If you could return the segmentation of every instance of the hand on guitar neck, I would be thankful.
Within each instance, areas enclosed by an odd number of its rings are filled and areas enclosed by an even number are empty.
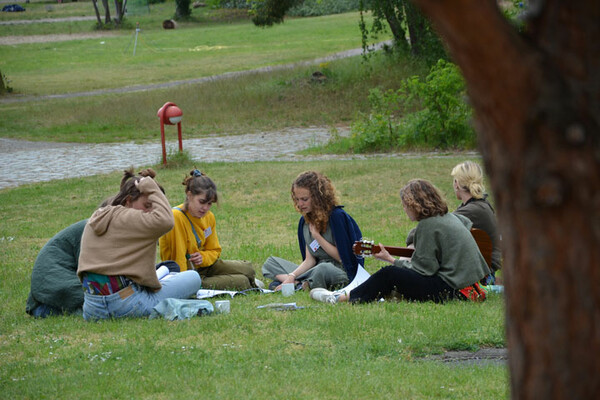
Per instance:
[[[366,257],[373,256],[384,261],[391,262],[393,263],[393,256],[408,258],[410,258],[414,252],[414,248],[404,247],[394,247],[390,246],[374,245],[374,241],[364,240],[354,242],[353,249],[354,254]],[[380,248],[383,247],[383,250]]]

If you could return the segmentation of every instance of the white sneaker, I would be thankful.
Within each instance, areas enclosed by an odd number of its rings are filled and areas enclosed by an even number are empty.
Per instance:
[[[318,301],[326,303],[335,304],[337,303],[337,300],[339,296],[337,296],[332,292],[324,288],[315,288],[310,291],[310,297],[315,300]]]
[[[255,282],[256,287],[261,288],[259,289],[263,289],[265,288],[265,284],[260,280],[255,278],[254,282]]]

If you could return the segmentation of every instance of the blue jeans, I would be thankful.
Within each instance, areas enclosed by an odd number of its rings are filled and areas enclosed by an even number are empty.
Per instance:
[[[144,317],[150,315],[154,306],[164,299],[168,298],[187,299],[195,295],[201,286],[201,280],[199,275],[194,271],[189,270],[179,273],[171,274],[168,279],[161,280],[162,288],[156,292],[149,291],[135,284],[127,287],[118,292],[107,296],[95,295],[88,293],[84,293],[83,316],[86,321],[93,320],[113,318],[132,317]]]

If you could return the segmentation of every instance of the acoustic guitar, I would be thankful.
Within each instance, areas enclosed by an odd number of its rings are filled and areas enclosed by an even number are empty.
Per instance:
[[[353,245],[353,250],[354,254],[365,257],[369,257],[381,251],[380,246],[374,244],[374,241],[370,240],[362,239],[364,240],[356,241]],[[414,248],[385,246],[384,247],[392,256],[405,257],[411,257],[414,251]]]
[[[491,269],[492,248],[493,248],[491,240],[488,234],[484,231],[476,228],[472,228],[471,233],[475,241],[487,264]],[[373,240],[368,240],[364,239],[360,241],[356,241],[353,245],[353,254],[365,257],[369,257],[381,251],[379,245],[375,245]],[[392,256],[405,257],[411,257],[415,249],[406,247],[401,247],[383,246]]]

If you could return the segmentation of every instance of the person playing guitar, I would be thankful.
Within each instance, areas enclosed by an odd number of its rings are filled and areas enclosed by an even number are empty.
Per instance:
[[[309,295],[315,300],[330,303],[345,302],[371,302],[390,295],[393,290],[406,300],[443,302],[452,299],[485,300],[485,293],[479,286],[478,281],[491,272],[470,231],[472,223],[468,218],[448,212],[448,206],[440,191],[430,182],[420,179],[414,179],[401,189],[400,197],[407,215],[412,221],[419,221],[414,236],[415,249],[410,259],[402,258],[396,260],[385,246],[379,245],[380,250],[372,255],[376,258],[392,264],[379,270],[360,285],[347,293],[342,291],[332,292],[322,288],[312,289]]]

